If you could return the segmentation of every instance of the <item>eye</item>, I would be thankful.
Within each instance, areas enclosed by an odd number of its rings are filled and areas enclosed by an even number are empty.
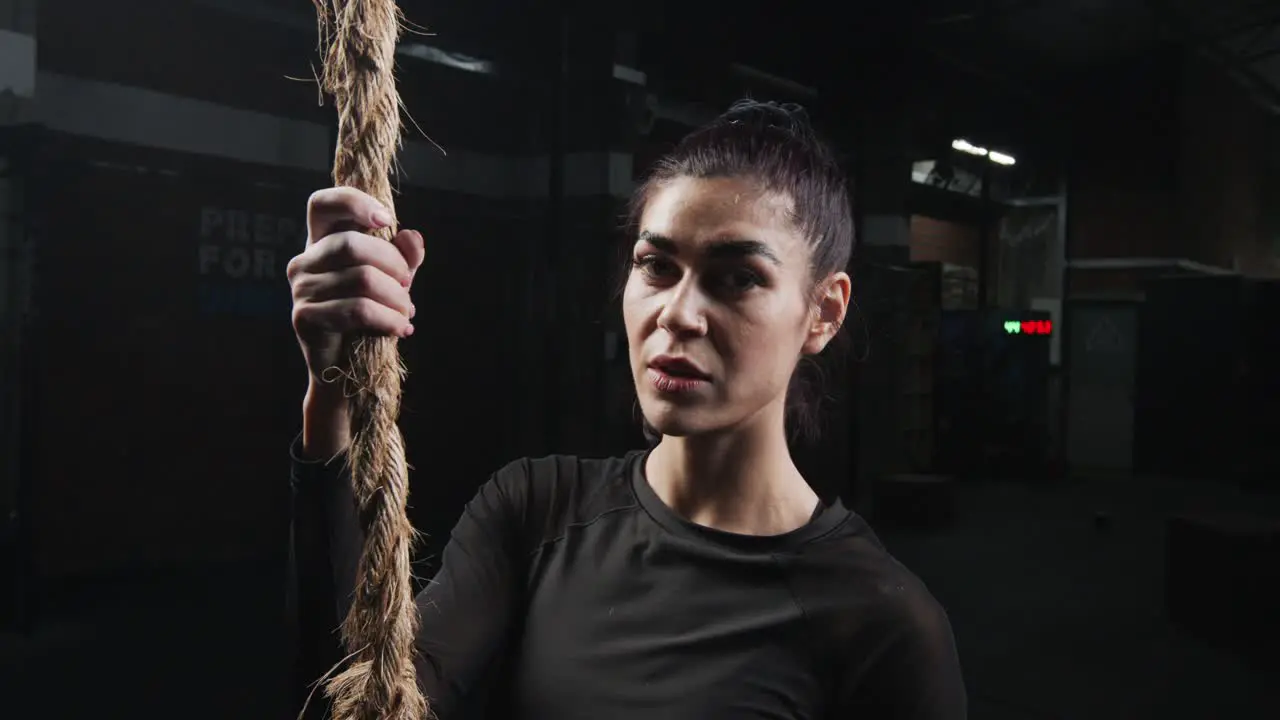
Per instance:
[[[737,267],[725,271],[717,278],[719,287],[726,292],[737,294],[744,293],[765,284],[763,278],[753,270],[743,267]]]
[[[679,277],[679,268],[667,258],[654,254],[648,254],[632,260],[633,268],[638,269],[648,280],[665,280]]]

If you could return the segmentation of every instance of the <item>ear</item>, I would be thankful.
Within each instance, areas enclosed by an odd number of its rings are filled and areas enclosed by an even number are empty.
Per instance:
[[[801,351],[806,355],[814,355],[820,353],[837,333],[845,320],[851,295],[851,280],[846,272],[837,272],[828,277],[818,288],[813,313],[813,319],[809,326],[808,332]]]

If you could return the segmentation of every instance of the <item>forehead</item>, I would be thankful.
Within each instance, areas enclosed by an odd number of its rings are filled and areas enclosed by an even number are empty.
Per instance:
[[[640,219],[640,232],[667,237],[682,245],[700,246],[726,238],[742,238],[767,244],[784,256],[799,248],[801,238],[791,222],[792,203],[789,198],[777,193],[763,190],[755,183],[739,178],[677,178],[659,187],[648,200]]]

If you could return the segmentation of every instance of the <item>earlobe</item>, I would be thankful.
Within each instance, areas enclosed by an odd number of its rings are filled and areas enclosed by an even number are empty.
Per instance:
[[[821,353],[839,328],[837,324],[828,319],[829,309],[826,302],[822,302],[816,309],[814,321],[810,326],[807,338],[803,348],[804,355],[815,355]]]
[[[822,352],[838,330],[839,326],[833,323],[827,322],[822,322],[812,328],[804,347],[804,354],[809,355],[815,355]]]

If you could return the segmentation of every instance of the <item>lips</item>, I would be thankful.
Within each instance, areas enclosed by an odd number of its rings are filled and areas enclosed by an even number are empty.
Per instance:
[[[706,380],[710,378],[709,374],[704,371],[690,360],[680,357],[662,355],[655,358],[650,362],[650,367],[673,377],[702,380]]]

